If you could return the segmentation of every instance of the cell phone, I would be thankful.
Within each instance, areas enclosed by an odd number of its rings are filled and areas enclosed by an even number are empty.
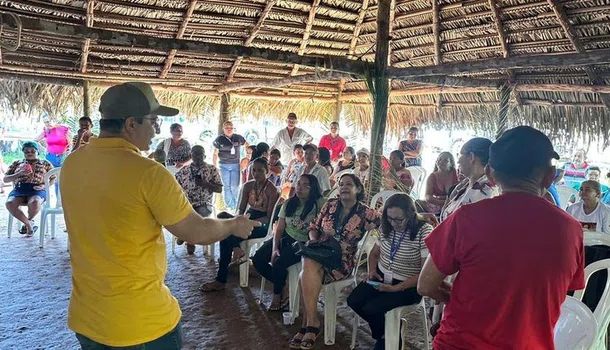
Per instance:
[[[374,287],[377,287],[383,284],[383,283],[376,281],[371,280],[367,280],[366,283]]]

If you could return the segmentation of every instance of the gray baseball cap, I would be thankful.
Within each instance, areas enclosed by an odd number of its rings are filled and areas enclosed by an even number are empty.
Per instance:
[[[104,93],[101,98],[99,109],[102,119],[120,119],[128,117],[142,117],[147,115],[174,116],[180,113],[178,109],[161,105],[156,98],[150,84],[139,82],[128,82],[108,88]]]

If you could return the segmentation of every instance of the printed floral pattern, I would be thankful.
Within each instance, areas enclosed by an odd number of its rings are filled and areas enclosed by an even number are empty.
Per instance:
[[[177,172],[175,176],[177,181],[183,189],[190,203],[195,207],[202,206],[208,204],[212,204],[213,192],[209,189],[197,185],[195,181],[195,175],[199,175],[204,181],[215,184],[222,184],[221,179],[217,169],[213,165],[205,163],[202,168],[197,168],[192,164],[184,167]]]
[[[481,200],[494,197],[498,195],[498,191],[495,185],[489,181],[486,175],[482,175],[474,184],[470,185],[470,180],[467,178],[460,182],[452,192],[449,197],[448,201],[442,211],[441,216],[441,220],[445,220],[450,215],[463,205],[480,201]]]
[[[310,230],[317,230],[320,235],[320,240],[325,240],[333,237],[339,241],[342,249],[342,267],[335,271],[324,266],[325,274],[323,283],[328,283],[343,279],[350,275],[354,267],[358,243],[362,238],[368,226],[380,227],[380,219],[377,213],[363,204],[359,202],[356,212],[344,226],[342,232],[335,233],[333,227],[335,214],[336,216],[339,200],[334,199],[328,201],[324,206],[316,219],[310,226]]]

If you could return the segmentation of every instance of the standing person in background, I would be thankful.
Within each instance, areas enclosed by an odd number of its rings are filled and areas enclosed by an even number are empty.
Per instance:
[[[249,164],[252,159],[252,155],[256,149],[256,145],[250,145],[245,148],[246,149],[246,153],[245,157],[241,159],[240,163],[241,179],[241,183],[245,183],[247,180],[247,169]]]
[[[223,186],[220,175],[216,167],[205,162],[205,151],[202,146],[197,145],[192,148],[191,155],[192,162],[179,170],[175,176],[177,181],[183,190],[194,210],[203,217],[209,217],[214,210],[212,201],[214,193],[221,193]],[[195,245],[187,242],[187,254],[192,255],[195,251]],[[181,245],[185,240],[178,239],[176,244]]]
[[[92,133],[93,123],[90,117],[81,117],[79,120],[79,129],[77,133],[72,140],[72,152],[81,147],[89,143],[90,138],[98,137]]]
[[[234,211],[237,206],[238,188],[240,184],[240,152],[242,146],[248,147],[248,144],[243,136],[233,133],[234,127],[232,121],[227,121],[223,123],[223,135],[218,136],[213,143],[214,148],[213,160],[213,164],[220,169],[224,191],[223,196],[224,202],[229,210]]]
[[[187,140],[183,138],[183,128],[181,124],[175,123],[170,126],[171,137],[166,139],[158,144],[156,148],[158,150],[160,149],[164,151],[166,155],[166,167],[173,175],[181,168],[189,162],[191,158],[191,145]],[[148,157],[152,159],[153,153]]]
[[[339,128],[339,122],[332,122],[330,125],[330,133],[321,137],[319,144],[319,147],[322,148],[322,147],[327,148],[330,152],[330,162],[334,163],[338,162],[344,151],[347,145],[345,139],[338,134]]]
[[[275,137],[272,144],[272,148],[279,149],[283,156],[281,159],[282,163],[286,164],[290,161],[291,153],[295,145],[300,144],[304,145],[310,143],[313,139],[313,137],[301,128],[296,127],[297,121],[297,117],[295,113],[289,113],[286,121],[287,123],[287,127],[280,130]]]
[[[418,132],[418,128],[414,127],[411,127],[408,132],[408,138],[399,142],[398,150],[402,151],[405,157],[406,167],[415,166],[421,166],[422,162],[421,156],[423,149],[423,141],[417,138]]]
[[[67,156],[70,146],[71,140],[69,128],[66,126],[56,124],[56,120],[46,117],[44,121],[45,126],[42,133],[34,140],[44,145],[45,145],[47,153],[45,158],[55,167],[61,167],[66,156]]]

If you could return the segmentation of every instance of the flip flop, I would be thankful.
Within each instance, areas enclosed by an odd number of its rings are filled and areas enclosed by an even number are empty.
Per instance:
[[[205,283],[199,287],[199,291],[205,293],[217,291],[221,291],[225,289],[224,285],[216,281]]]
[[[24,225],[23,224],[19,231],[19,233],[23,235],[27,234],[28,231],[26,226]]]
[[[302,340],[300,345],[300,349],[307,350],[313,348],[318,336],[321,332],[319,327],[306,327],[306,333],[313,333],[316,337],[312,339],[304,339]]]
[[[289,304],[289,298],[283,298],[282,300],[281,298],[280,305],[277,307],[269,307],[268,311],[280,311],[285,309]]]
[[[243,257],[237,260],[231,261],[228,266],[228,268],[234,267],[235,266],[239,266],[249,261],[249,258]]]

